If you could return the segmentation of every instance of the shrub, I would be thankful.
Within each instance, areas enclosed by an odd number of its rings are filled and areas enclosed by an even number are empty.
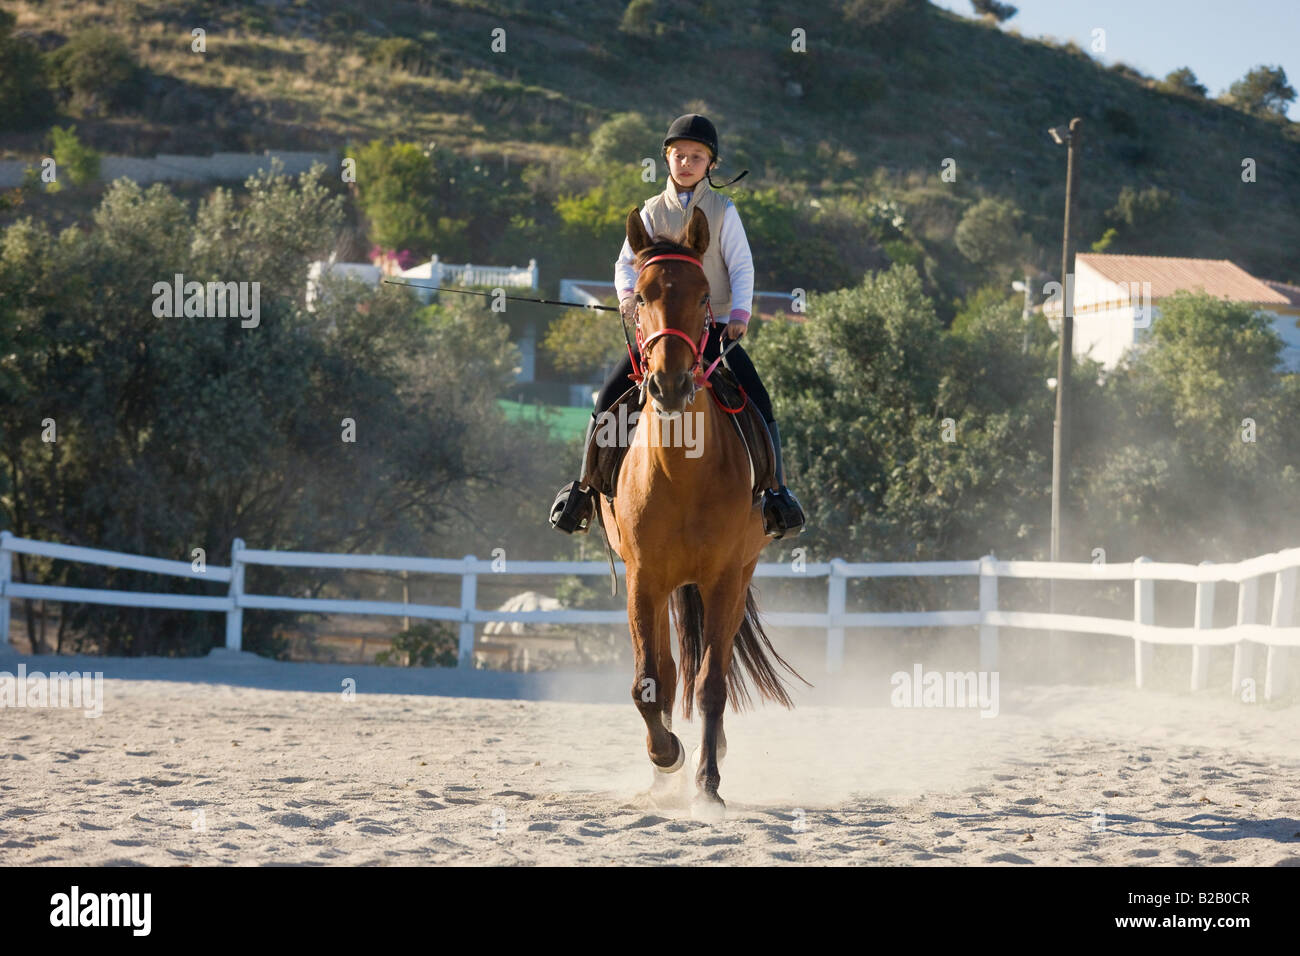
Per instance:
[[[622,32],[639,36],[646,36],[651,34],[652,30],[654,10],[654,0],[631,0],[624,12],[620,22],[619,28]]]
[[[109,107],[124,107],[136,97],[139,77],[139,69],[132,54],[121,39],[106,30],[97,28],[77,33],[64,45],[48,54],[48,63],[56,83],[64,93],[80,104],[102,104]]]
[[[978,265],[993,266],[1005,264],[1023,255],[1026,244],[1024,238],[1017,230],[1023,214],[1013,202],[986,197],[969,208],[956,228],[954,238],[959,251],[969,260]]]
[[[1165,78],[1157,84],[1157,88],[1172,94],[1200,98],[1205,98],[1208,91],[1206,87],[1199,83],[1194,73],[1190,68],[1182,67],[1167,74]]]
[[[393,637],[391,649],[376,654],[375,663],[386,666],[457,667],[459,646],[456,634],[448,625],[440,622],[428,622],[415,625]]]
[[[100,166],[100,154],[80,141],[76,134],[75,127],[63,128],[56,126],[49,131],[57,170],[66,174],[68,180],[74,185],[80,186],[98,179]]]
[[[1129,186],[1123,186],[1118,196],[1116,205],[1109,210],[1106,215],[1109,220],[1132,233],[1145,231],[1165,220],[1175,210],[1176,202],[1171,192],[1155,186],[1138,191]]]
[[[11,36],[14,17],[0,9],[0,128],[19,130],[41,126],[53,111],[53,100],[47,87],[45,62],[36,46]]]
[[[659,137],[644,115],[638,112],[628,112],[615,115],[598,127],[591,135],[592,158],[599,163],[628,163],[635,162],[646,156],[658,158]]]
[[[376,42],[367,55],[367,60],[371,63],[386,69],[416,74],[422,73],[427,65],[426,55],[423,46],[415,40],[405,37],[390,37]]]

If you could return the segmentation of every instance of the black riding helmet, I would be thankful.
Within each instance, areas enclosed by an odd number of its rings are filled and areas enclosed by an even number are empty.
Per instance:
[[[712,161],[717,162],[719,152],[717,131],[713,123],[703,115],[694,113],[679,116],[670,126],[663,142],[662,152],[666,160],[667,149],[674,140],[683,139],[699,142],[709,148]],[[740,175],[720,186],[712,182],[711,175],[705,174],[714,189],[731,185],[747,174],[749,170],[744,170]]]
[[[718,138],[716,129],[712,122],[702,115],[693,113],[679,116],[670,126],[663,142],[662,152],[666,155],[668,146],[676,139],[686,139],[701,143],[709,148],[712,159],[716,161],[718,156]]]

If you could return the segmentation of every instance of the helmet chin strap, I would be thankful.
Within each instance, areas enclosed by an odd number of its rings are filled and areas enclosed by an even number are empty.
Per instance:
[[[711,174],[706,174],[706,179],[708,179],[710,186],[715,189],[719,189],[726,188],[744,178],[750,171],[746,169],[732,179],[722,184],[717,184],[712,181]]]

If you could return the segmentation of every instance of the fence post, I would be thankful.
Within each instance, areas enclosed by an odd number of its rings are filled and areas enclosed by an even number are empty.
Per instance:
[[[844,648],[844,627],[835,625],[835,620],[845,613],[846,597],[846,578],[843,572],[845,562],[840,558],[831,559],[828,580],[827,612],[829,617],[827,633],[826,661],[827,673],[832,674],[837,673],[842,669]]]
[[[0,645],[10,644],[10,600],[8,596],[8,585],[11,579],[11,553],[8,549],[10,540],[13,536],[11,530],[0,531]]]
[[[1240,702],[1243,682],[1253,675],[1254,657],[1254,643],[1249,640],[1240,640],[1235,644],[1231,692]],[[1237,625],[1257,624],[1257,617],[1259,586],[1259,577],[1252,577],[1239,582]]]
[[[528,267],[531,287],[536,290],[539,286],[539,272],[535,258],[530,258]]]
[[[231,577],[229,591],[231,606],[227,612],[225,645],[227,650],[240,651],[242,647],[242,608],[239,603],[244,591],[244,566],[239,555],[246,546],[242,538],[235,538],[232,543],[231,560]]]
[[[1215,600],[1216,581],[1198,581],[1196,585],[1196,601],[1193,627],[1198,630],[1212,628]],[[1204,690],[1208,684],[1208,672],[1211,646],[1196,644],[1193,648],[1191,682],[1191,691]],[[1214,562],[1206,560],[1201,562],[1202,567],[1210,565]]]
[[[1275,628],[1288,627],[1292,623],[1295,599],[1297,568],[1292,567],[1276,573],[1271,625]],[[1274,700],[1285,692],[1288,674],[1289,648],[1270,644],[1267,652],[1264,697],[1266,701]]]
[[[986,623],[983,618],[986,613],[998,610],[998,579],[996,569],[996,559],[993,553],[980,558],[979,579],[979,610],[981,614],[981,623],[979,629],[979,646],[980,670],[986,673],[991,673],[997,669],[998,655],[999,629],[997,625]]]
[[[477,576],[472,564],[477,560],[474,555],[468,555],[464,558],[465,566],[462,579],[461,600],[462,619],[459,628],[459,649],[458,654],[460,666],[472,666],[473,660],[475,625],[469,616],[476,609],[477,591]]]
[[[1154,625],[1154,580],[1144,580],[1137,577],[1141,564],[1149,563],[1151,559],[1143,556],[1134,560],[1134,618],[1135,624]],[[1142,689],[1152,670],[1154,644],[1143,641],[1135,633],[1134,639],[1136,687]]]

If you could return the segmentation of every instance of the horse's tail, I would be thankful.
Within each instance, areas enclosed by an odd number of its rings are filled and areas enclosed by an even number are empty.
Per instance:
[[[777,664],[807,686],[811,686],[772,646],[761,624],[752,585],[747,588],[744,617],[734,639],[731,665],[727,677],[728,698],[733,710],[740,711],[752,705],[749,682],[756,686],[761,696],[789,708],[793,707],[783,676],[777,669]],[[672,612],[678,624],[682,686],[682,714],[687,719],[691,718],[695,683],[704,654],[702,599],[697,584],[678,587],[671,597]]]

